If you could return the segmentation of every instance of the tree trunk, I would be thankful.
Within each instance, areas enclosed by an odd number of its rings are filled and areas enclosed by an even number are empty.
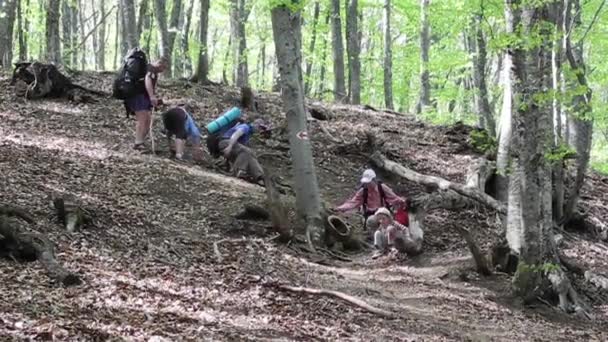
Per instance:
[[[190,0],[189,6],[185,13],[185,20],[182,27],[181,32],[181,48],[182,56],[180,63],[183,69],[182,76],[188,76],[192,75],[192,64],[190,56],[189,47],[189,36],[193,10],[194,6],[194,0]]]
[[[97,66],[98,70],[105,70],[106,66],[105,59],[106,48],[105,50],[106,40],[106,25],[105,20],[102,20],[99,27],[98,34],[98,50],[96,51],[97,57]],[[99,6],[100,14],[102,17],[105,13],[105,0],[101,0]]]
[[[126,21],[125,23],[126,17],[126,12],[124,4],[124,0],[117,0],[119,8],[120,16],[120,24],[117,28],[117,33],[120,33],[120,59],[119,64],[122,64],[122,59],[126,54],[129,49],[128,35],[126,25],[127,27]],[[127,0],[130,1],[132,0]]]
[[[486,70],[487,58],[486,43],[482,28],[482,22],[484,14],[482,6],[479,14],[475,14],[474,26],[476,53],[473,59],[473,77],[476,89],[476,109],[480,123],[480,127],[486,129],[492,137],[496,136],[495,122],[490,105],[488,97],[488,93],[486,81]]]
[[[392,72],[392,42],[390,21],[391,13],[391,0],[384,0],[383,28],[384,36],[384,90],[385,106],[389,109],[393,110]]]
[[[424,111],[427,107],[431,105],[430,98],[430,76],[428,68],[430,43],[430,33],[428,15],[428,9],[430,0],[420,0],[421,13],[420,32],[420,45],[421,49],[420,54],[421,59],[420,84],[420,96],[417,113]]]
[[[5,0],[0,2],[0,67],[10,68],[13,58],[13,35],[15,20],[17,5],[17,0]]]
[[[137,41],[139,42],[145,29],[150,27],[149,26],[150,19],[149,16],[149,0],[142,0],[140,3],[139,8],[139,12],[137,20]],[[145,23],[149,23],[146,26]]]
[[[509,52],[512,56],[514,73],[513,88],[513,124],[514,130],[512,154],[513,158],[511,178],[509,184],[510,191],[507,232],[512,238],[509,244],[512,250],[519,255],[519,262],[513,281],[513,290],[527,302],[547,294],[550,284],[559,296],[561,307],[565,309],[568,297],[577,305],[578,300],[559,264],[559,259],[553,238],[551,168],[545,155],[552,145],[552,120],[548,101],[538,101],[536,97],[550,87],[551,73],[551,40],[552,30],[544,24],[551,21],[548,5],[530,7],[519,0],[506,0],[506,17],[509,29],[518,28],[515,36],[518,42],[526,41],[534,33],[536,44],[531,47],[519,44],[510,47]],[[545,270],[547,264],[557,265],[555,269]]]
[[[313,17],[311,37],[311,40],[309,48],[308,58],[306,63],[305,76],[304,78],[305,82],[305,95],[308,95],[310,90],[311,78],[312,69],[315,46],[317,33],[317,29],[320,11],[320,5],[319,1],[316,1],[315,4]]]
[[[86,45],[85,26],[84,14],[85,8],[84,8],[82,0],[78,0],[78,9],[74,8],[78,16],[78,21],[80,24],[80,39],[76,39],[73,44],[78,51],[78,45],[82,42],[81,64],[81,70],[85,70],[86,66],[87,49]],[[78,35],[74,33],[74,37],[78,37]],[[73,30],[73,33],[77,32],[77,30]],[[72,22],[75,23],[75,21]]]
[[[46,52],[46,57],[49,62],[60,64],[61,60],[60,31],[59,33],[60,9],[60,0],[49,0],[46,9],[46,32],[45,34],[47,51]]]
[[[22,6],[23,2],[24,1],[20,0],[18,2],[18,13],[17,11],[19,26],[18,25],[19,53],[19,60],[23,61],[28,60],[28,53],[29,21],[29,16],[30,0],[25,0],[25,6]]]
[[[327,49],[327,45],[328,40],[323,38],[322,43],[321,53],[320,70],[318,83],[318,87],[316,95],[317,98],[321,98],[325,90],[325,81],[326,71]],[[326,16],[325,23],[326,28],[329,24],[331,19],[331,11],[328,10]]]
[[[125,32],[127,45],[129,49],[139,46],[138,37],[137,25],[135,13],[135,0],[122,0],[123,10],[123,21],[124,25],[123,29]]]
[[[306,111],[304,105],[304,92],[302,80],[301,33],[301,18],[299,12],[292,12],[287,6],[279,6],[272,9],[271,15],[276,54],[279,68],[283,105],[286,113],[289,132],[289,138],[294,172],[297,213],[305,220],[308,241],[311,248],[322,245],[324,241],[324,227],[321,216],[321,204],[311,145],[307,130]]]
[[[68,14],[67,12],[66,15],[70,16],[71,32],[70,33],[71,40],[70,45],[73,48],[66,52],[64,48],[64,54],[70,53],[68,54],[71,55],[71,64],[70,64],[73,68],[77,68],[78,64],[78,51],[77,47],[79,38],[78,32],[79,22],[78,13],[78,9],[75,2],[69,8]]]
[[[245,24],[247,20],[247,17],[245,9],[245,0],[231,0],[231,30],[234,55],[234,82],[237,87],[243,87],[248,86],[249,82],[248,77],[247,49]]]
[[[342,29],[340,11],[340,0],[331,0],[332,12],[332,42],[334,77],[334,97],[336,101],[343,102],[347,100],[346,96],[345,81],[344,53],[344,49],[342,39]]]
[[[160,36],[160,44],[161,56],[167,58],[168,64],[166,73],[168,77],[172,77],[171,64],[172,66],[172,41],[171,37],[174,37],[173,33],[170,34],[168,30],[166,7],[166,0],[154,0],[154,7],[156,20]]]
[[[197,65],[195,73],[192,78],[192,81],[197,82],[206,83],[208,80],[209,69],[208,48],[207,40],[208,32],[208,25],[209,9],[210,5],[209,0],[201,0],[200,4],[201,6],[200,18],[199,31],[199,41],[200,45],[199,50]]]
[[[361,71],[360,54],[360,34],[358,26],[358,0],[346,0],[347,8],[347,23],[346,23],[348,63],[349,67],[349,93],[350,103],[356,105],[360,104],[360,75]]]
[[[227,73],[228,64],[229,60],[230,54],[233,50],[231,48],[233,44],[232,35],[230,35],[227,48],[225,52],[223,63],[222,76],[222,81],[224,84],[228,84]]]
[[[556,38],[553,40],[552,59],[552,88],[554,93],[552,102],[553,116],[553,130],[554,134],[553,145],[554,150],[563,145],[562,128],[562,111],[561,100],[558,96],[562,90],[561,83],[561,76],[563,51],[562,47],[564,42]],[[564,201],[564,161],[560,160],[555,163],[553,170],[554,193],[553,200],[553,216],[556,223],[563,217]],[[561,33],[565,32],[564,27],[564,9],[560,8],[563,4],[558,2],[556,10],[558,10],[556,28],[557,32]]]
[[[67,66],[76,67],[72,62],[73,60],[72,55],[76,53],[74,50],[75,46],[72,46],[73,41],[72,28],[73,26],[71,21],[72,19],[72,10],[71,6],[73,5],[71,0],[63,0],[61,12],[62,12],[62,35],[64,52],[62,58],[63,56],[63,63]]]
[[[573,47],[570,40],[570,35],[565,35],[565,54],[571,70],[576,71],[576,80],[572,80],[571,89],[584,89],[583,95],[577,90],[578,95],[574,96],[572,106],[572,112],[569,117],[568,123],[569,129],[569,143],[576,151],[576,157],[575,180],[568,192],[568,198],[564,210],[564,216],[561,222],[566,222],[571,219],[576,209],[580,192],[583,185],[590,158],[591,146],[593,130],[593,122],[591,102],[592,96],[592,89],[589,87],[586,75],[586,65],[584,59],[582,41]],[[574,26],[581,26],[581,9],[579,0],[567,1],[566,9],[568,10],[572,4],[572,11],[568,11],[565,22],[570,23]],[[574,13],[574,18],[571,19],[570,12]],[[573,30],[572,26],[569,31]]]
[[[513,97],[512,90],[512,59],[511,54],[505,52],[504,56],[502,81],[503,89],[503,100],[500,120],[499,125],[497,158],[496,165],[496,191],[497,199],[506,204],[508,195],[508,185],[509,181],[508,170],[510,159],[512,132],[512,101]],[[507,33],[513,34],[514,27],[510,26],[509,20],[507,20]]]

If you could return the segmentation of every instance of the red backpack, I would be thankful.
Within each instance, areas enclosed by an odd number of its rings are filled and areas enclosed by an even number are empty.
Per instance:
[[[394,215],[394,220],[405,226],[409,226],[409,216],[407,210],[404,206],[400,206],[396,211]]]

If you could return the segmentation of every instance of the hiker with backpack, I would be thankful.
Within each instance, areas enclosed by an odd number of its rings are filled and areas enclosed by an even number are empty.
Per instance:
[[[409,226],[405,226],[395,220],[391,212],[387,208],[383,207],[377,210],[374,215],[369,217],[367,224],[370,229],[375,229],[374,238],[374,246],[376,250],[372,257],[374,259],[389,252],[391,248],[395,248],[398,252],[407,254],[411,256],[420,254],[422,250],[423,232],[417,220],[413,219]],[[408,211],[414,218],[416,214],[416,210],[410,203]]]
[[[390,207],[399,211],[402,222],[407,225],[407,214],[403,219],[402,215],[405,210],[405,202],[404,198],[397,196],[391,188],[377,179],[376,174],[372,169],[366,169],[363,173],[362,177],[360,181],[361,185],[359,189],[354,196],[333,210],[340,212],[347,212],[359,209],[366,222],[368,217],[372,216],[379,208],[386,207]],[[363,228],[366,229],[366,223]]]
[[[139,150],[143,150],[145,139],[150,132],[152,120],[151,110],[157,107],[161,102],[157,97],[155,90],[158,79],[158,75],[164,71],[168,65],[168,61],[166,57],[162,57],[158,60],[149,64],[146,54],[140,48],[133,48],[128,53],[114,83],[113,90],[113,97],[123,100],[127,111],[127,116],[134,113],[136,120],[136,128],[134,149]]]
[[[162,119],[169,145],[177,160],[183,160],[183,156],[187,140],[192,144],[192,155],[194,160],[201,161],[203,157],[203,150],[201,144],[201,136],[200,131],[189,111],[185,107],[179,106],[170,109],[162,114]],[[175,135],[175,141],[174,148],[172,147],[171,138]]]
[[[258,133],[265,134],[271,129],[262,119],[257,119],[250,123],[244,123],[238,124],[229,129],[222,134],[218,144],[219,149],[232,166],[232,170],[236,177],[250,181],[259,184],[263,184],[264,173],[262,168],[250,147],[248,147],[249,141],[253,134]]]

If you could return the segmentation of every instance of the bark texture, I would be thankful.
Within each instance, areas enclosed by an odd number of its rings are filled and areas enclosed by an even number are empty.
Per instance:
[[[479,127],[486,129],[491,136],[496,136],[495,122],[489,101],[486,79],[486,72],[487,56],[486,43],[482,27],[482,23],[484,14],[482,6],[479,13],[475,15],[473,26],[473,30],[474,34],[476,51],[473,60],[474,71],[473,74],[473,78],[476,89],[476,94],[475,98],[476,110],[479,120]]]
[[[46,43],[46,57],[49,62],[60,64],[61,62],[61,55],[60,34],[59,30],[60,12],[60,0],[49,0],[46,9],[46,29],[45,33]]]
[[[209,0],[200,0],[200,6],[199,41],[200,45],[196,70],[192,78],[193,81],[198,82],[204,83],[208,81],[209,66],[208,47],[207,39],[208,35],[208,23],[210,3]]]
[[[360,87],[361,89],[360,80],[361,67],[360,58],[360,36],[358,18],[358,0],[346,0],[347,10],[346,28],[347,40],[346,39],[349,71],[349,98],[351,104],[360,104]]]
[[[248,77],[247,46],[246,39],[246,28],[245,24],[247,20],[248,14],[245,7],[245,0],[231,0],[231,33],[233,45],[234,69],[235,67],[234,79],[235,85],[238,87],[248,86],[249,82]]]
[[[389,109],[393,109],[393,102],[392,79],[392,43],[390,19],[391,15],[391,0],[384,0],[383,24],[384,40],[384,90],[385,106]]]
[[[308,134],[306,115],[304,104],[304,92],[302,80],[301,33],[301,18],[299,12],[292,12],[288,7],[280,6],[272,9],[272,23],[275,48],[279,70],[283,104],[286,113],[289,132],[290,149],[292,155],[295,183],[296,203],[297,213],[304,218],[309,243],[310,247],[324,245],[324,226],[321,216],[321,204],[317,179],[313,159],[311,144]]]
[[[305,75],[304,79],[305,85],[305,94],[308,95],[310,90],[311,81],[310,77],[311,77],[313,62],[312,56],[314,56],[314,52],[316,43],[318,23],[320,12],[320,4],[318,0],[315,3],[312,26],[311,39],[308,52],[309,57],[306,63]]]
[[[123,9],[123,21],[124,25],[123,30],[125,30],[126,40],[128,49],[130,49],[139,46],[138,42],[139,38],[137,29],[137,25],[135,13],[135,4],[134,0],[121,0]]]
[[[417,112],[420,113],[425,110],[425,108],[431,105],[430,98],[431,89],[430,88],[430,75],[428,67],[429,60],[430,38],[430,30],[428,16],[430,0],[420,0],[421,13],[420,30],[420,45],[421,49],[420,54],[421,63],[420,78],[420,97]]]
[[[347,100],[346,92],[345,79],[344,52],[344,48],[342,38],[342,28],[340,12],[340,0],[331,0],[331,8],[332,18],[331,22],[332,38],[333,65],[334,75],[334,97],[336,101],[343,102]]]
[[[14,29],[17,5],[18,0],[5,0],[0,2],[0,67],[10,67],[13,57],[13,33]]]

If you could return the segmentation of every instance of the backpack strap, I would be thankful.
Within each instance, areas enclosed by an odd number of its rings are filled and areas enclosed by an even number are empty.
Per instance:
[[[384,190],[382,186],[382,182],[378,180],[377,182],[379,194],[380,196],[381,206],[386,207],[386,203]]]
[[[362,209],[364,216],[365,214],[366,216],[367,210],[368,190],[366,186],[362,185],[363,191],[363,200]]]

